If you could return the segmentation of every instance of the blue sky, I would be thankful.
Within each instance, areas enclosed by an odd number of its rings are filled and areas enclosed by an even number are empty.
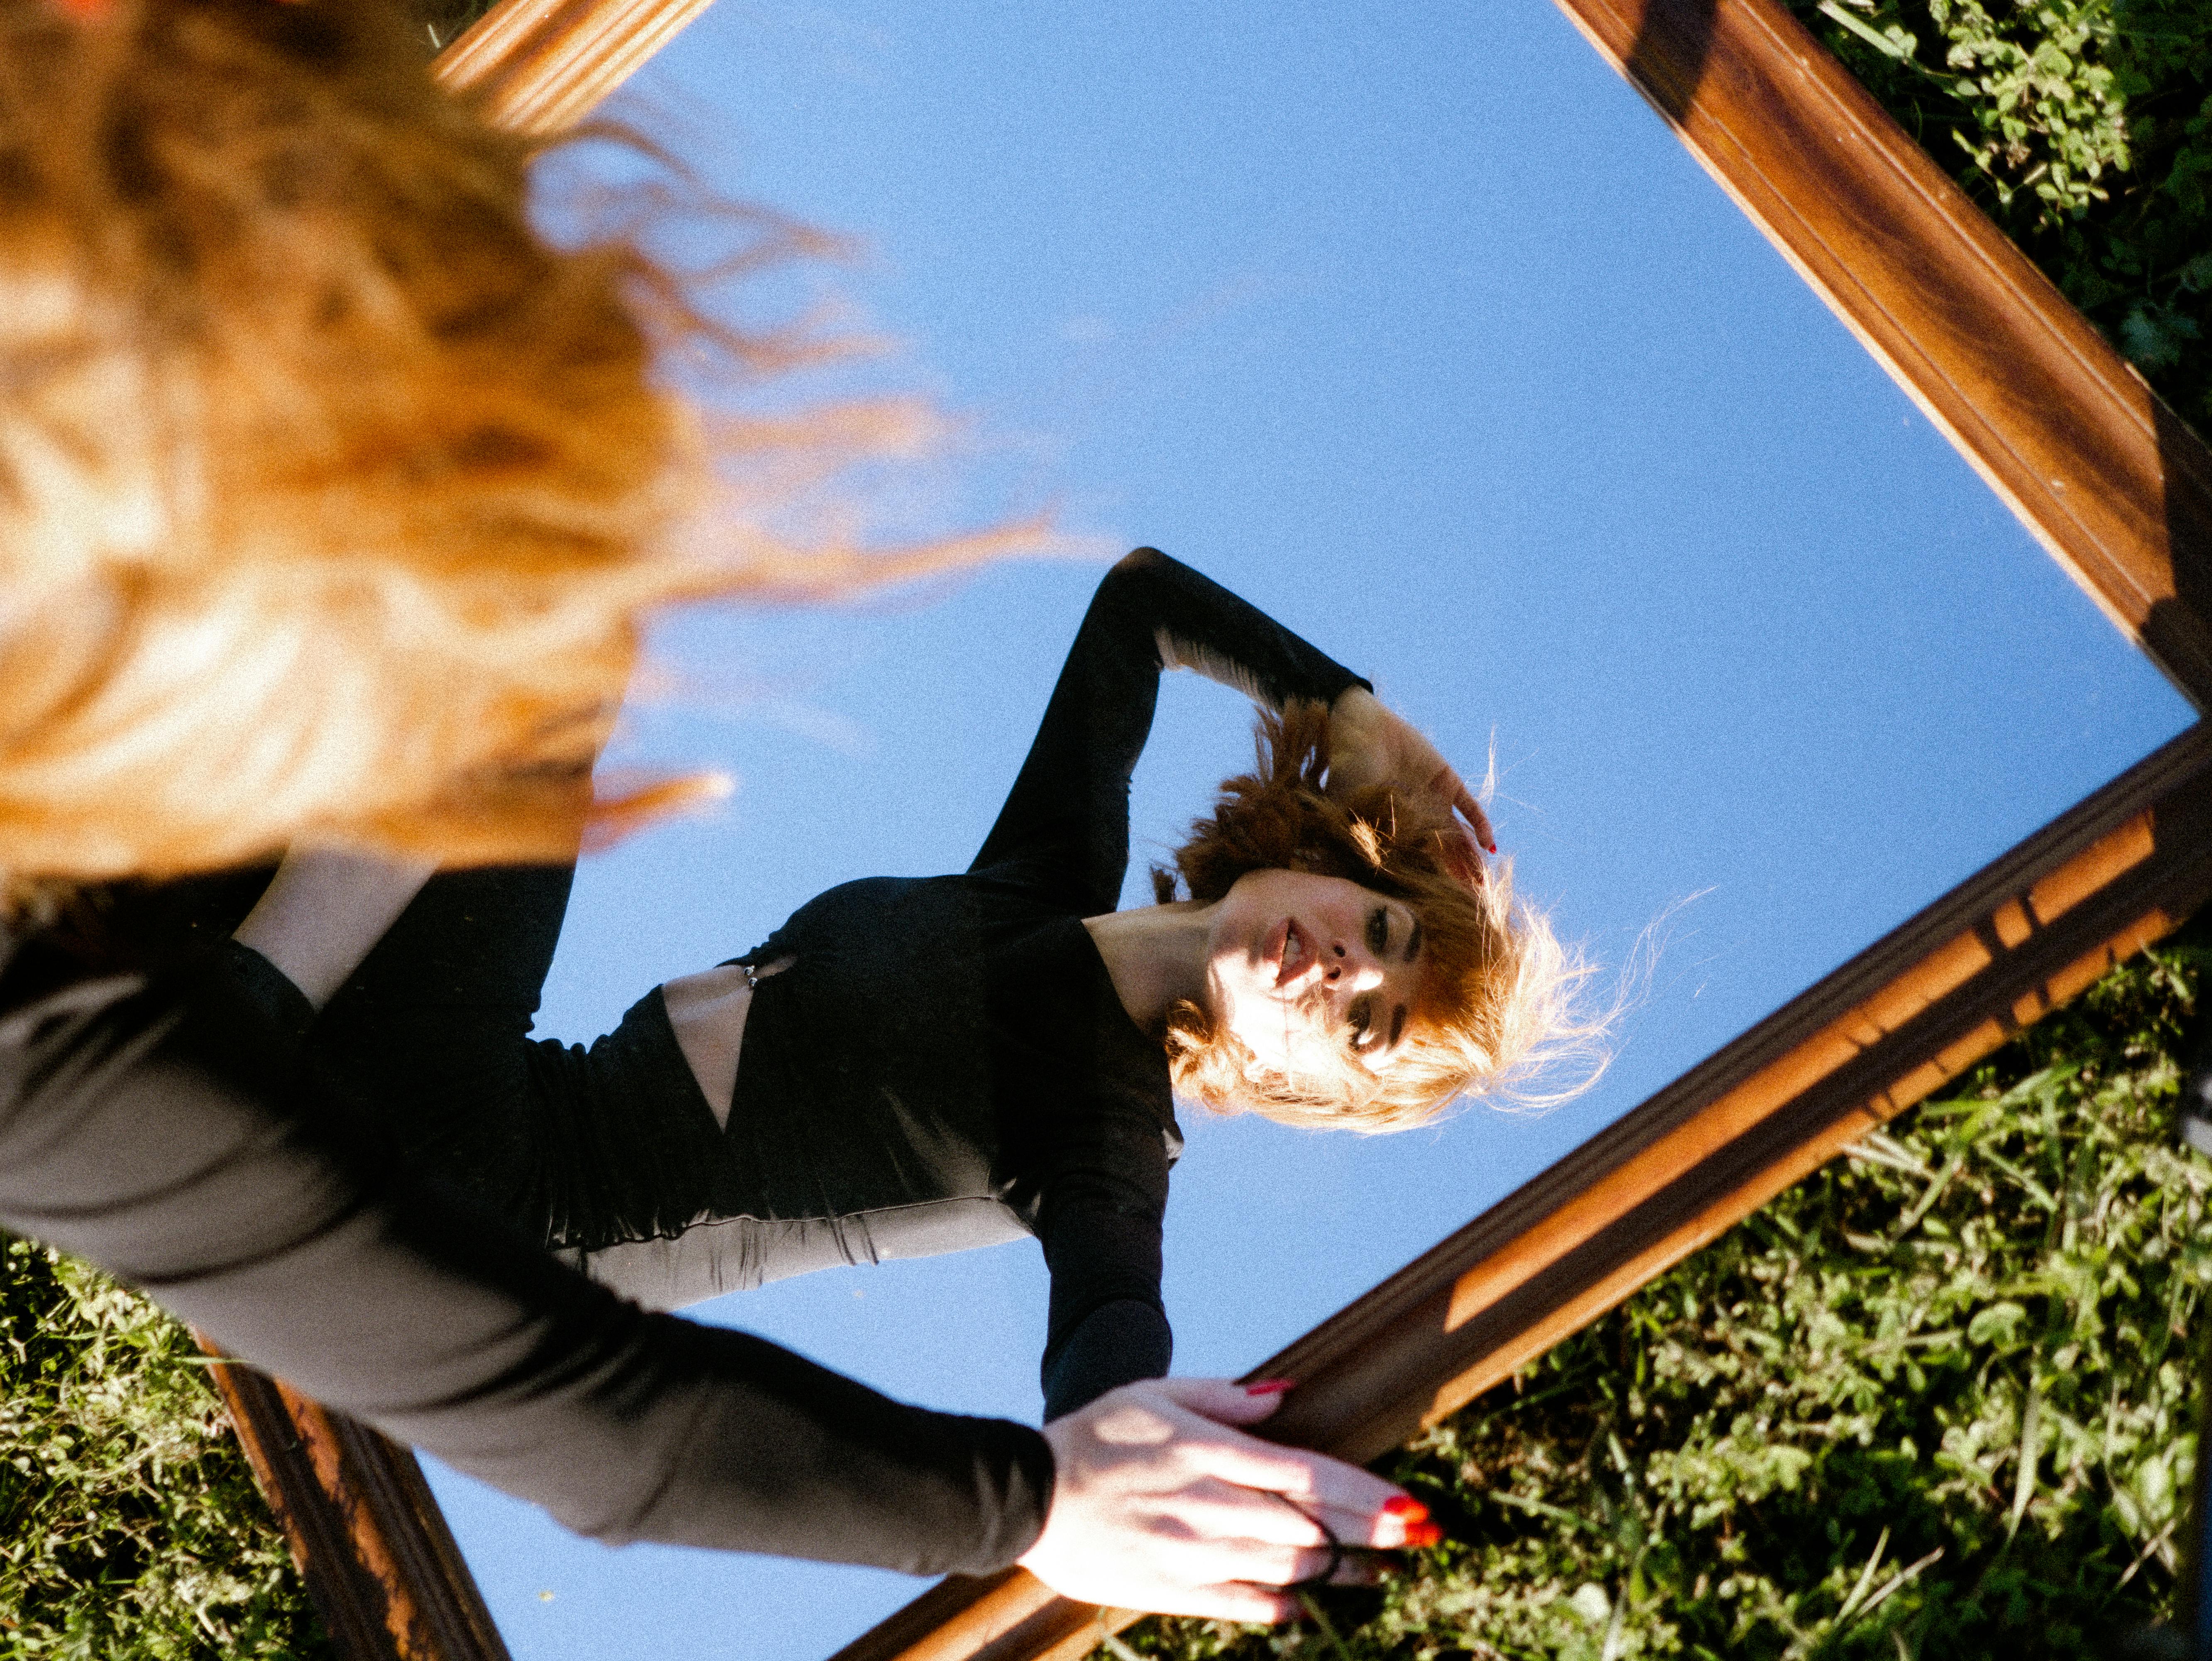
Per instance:
[[[1198,565],[1364,673],[1472,771],[1496,748],[1495,824],[1523,891],[1616,972],[1654,921],[1664,949],[1599,1088],[1538,1120],[1471,1109],[1436,1130],[1357,1141],[1194,1117],[1170,1213],[1168,1298],[1181,1372],[1237,1372],[1328,1314],[2187,723],[2188,709],[2073,587],[1648,112],[1551,7],[1527,0],[1396,6],[1368,16],[1318,5],[720,4],[640,76],[626,113],[666,135],[714,186],[861,239],[834,287],[856,318],[902,344],[876,377],[928,392],[964,420],[957,452],[900,487],[895,516],[925,532],[1048,508],[1112,551],[1147,541]],[[585,869],[540,1030],[586,1041],[655,981],[732,956],[834,881],[964,867],[1012,779],[1098,567],[1036,563],[860,606],[672,618],[657,644],[677,685],[632,710],[620,759],[724,767],[741,788],[717,815],[655,831]],[[437,1486],[518,1661],[686,1655],[813,1661],[921,1589],[886,1573],[574,1542],[525,1508],[440,1472]],[[700,1318],[749,1326],[912,1400],[1035,1420],[1045,1286],[1033,1245],[819,1276],[707,1305]],[[1137,848],[1159,849],[1247,751],[1245,708],[1218,687],[1172,679],[1135,794]]]

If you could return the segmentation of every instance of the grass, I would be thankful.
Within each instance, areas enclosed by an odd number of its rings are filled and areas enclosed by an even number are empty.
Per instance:
[[[258,1494],[198,1351],[183,1329],[149,1303],[88,1269],[32,1243],[0,1235],[0,1658],[69,1661],[322,1661],[331,1654],[276,1524]]]
[[[2115,1634],[2170,1614],[2193,1474],[2201,1305],[2212,1279],[2212,1165],[2172,1141],[2181,1053],[2206,952],[2185,947],[2140,958],[2010,1044],[1949,1096],[1909,1114],[1403,1451],[1391,1472],[1429,1503],[1449,1536],[1380,1589],[1322,1594],[1316,1619],[1279,1630],[1157,1620],[1127,1634],[1128,1647],[1157,1661],[1490,1661],[1493,1658],[2052,1658],[2106,1656]]]

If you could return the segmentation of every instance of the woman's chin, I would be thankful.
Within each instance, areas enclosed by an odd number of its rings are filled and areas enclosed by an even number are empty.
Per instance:
[[[1255,998],[1240,1003],[1226,1023],[1228,1029],[1262,1067],[1280,1074],[1293,1074],[1311,1069],[1317,1049],[1325,1048],[1294,1031],[1286,1035],[1282,1005],[1274,1000]]]

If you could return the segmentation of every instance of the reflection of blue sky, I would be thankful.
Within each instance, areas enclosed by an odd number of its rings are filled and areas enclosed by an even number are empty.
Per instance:
[[[1246,1123],[1196,1123],[1170,1214],[1169,1296],[1183,1372],[1241,1370],[1304,1329],[2185,724],[2186,713],[1559,15],[1536,0],[1388,7],[1114,5],[773,8],[722,0],[644,78],[718,183],[869,240],[842,292],[908,350],[890,370],[972,418],[965,460],[916,492],[908,511],[957,520],[1058,504],[1071,529],[1162,546],[1227,582],[1361,671],[1474,770],[1495,733],[1499,838],[1565,931],[1617,966],[1645,925],[1690,895],[1603,1087],[1540,1122],[1483,1114],[1389,1141],[1323,1141]],[[1031,565],[991,573],[921,603],[672,623],[661,646],[702,695],[639,712],[631,755],[726,766],[743,787],[719,817],[655,834],[587,868],[550,994],[546,1031],[588,1039],[655,979],[731,956],[831,881],[964,865],[1017,765],[1096,571]],[[449,1480],[441,1488],[518,1658],[821,1657],[919,1588],[896,1577],[653,1549],[607,1553]],[[1033,1416],[1044,1287],[1027,1247],[812,1279],[709,1308],[915,1400]],[[1158,847],[1244,750],[1237,699],[1179,678],[1136,793],[1139,846]],[[750,690],[750,711],[694,707]]]

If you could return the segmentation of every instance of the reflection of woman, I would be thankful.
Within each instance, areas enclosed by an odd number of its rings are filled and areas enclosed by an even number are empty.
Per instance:
[[[963,876],[851,882],[815,898],[741,963],[656,989],[590,1050],[524,1039],[559,927],[567,873],[538,868],[439,878],[327,1010],[313,1047],[394,1116],[410,1147],[611,1285],[663,1308],[825,1266],[954,1250],[1036,1232],[1053,1272],[1044,1372],[1048,1418],[1168,1367],[1170,1336],[1159,1296],[1161,1226],[1176,1134],[1170,1081],[1212,1105],[1372,1130],[1419,1122],[1467,1086],[1502,1084],[1556,1013],[1559,955],[1539,917],[1511,925],[1504,871],[1485,879],[1452,812],[1481,813],[1442,760],[1347,672],[1194,571],[1144,549],[1108,575],[1081,626],[1027,760],[984,847]],[[1194,898],[1121,912],[1129,779],[1146,737],[1163,663],[1196,666],[1290,713],[1269,727],[1261,775],[1236,781],[1178,856]],[[319,885],[295,866],[241,935],[313,984],[334,910],[374,916],[337,873]],[[234,960],[296,1029],[307,1026],[307,1003],[246,953]],[[1322,768],[1333,751],[1345,776],[1378,782],[1329,794]]]
[[[249,1360],[592,1533],[936,1570],[1030,1564],[1055,1587],[1098,1602],[1276,1619],[1293,1607],[1280,1585],[1326,1566],[1322,1532],[1386,1546],[1419,1536],[1409,1501],[1367,1473],[1243,1437],[1273,1398],[1214,1383],[1139,1384],[1039,1432],[901,1405],[757,1340],[641,1311],[448,1196],[405,1185],[338,1093],[271,1069],[264,1036],[200,977],[149,959],[128,919],[88,882],[209,870],[297,842],[463,861],[549,857],[574,844],[587,803],[586,766],[633,661],[635,619],[653,602],[744,580],[657,557],[690,447],[639,315],[667,286],[628,243],[555,251],[529,227],[526,149],[434,92],[397,9],[374,0],[0,0],[0,1223],[105,1264]],[[777,426],[771,446],[809,442],[805,427]]]

